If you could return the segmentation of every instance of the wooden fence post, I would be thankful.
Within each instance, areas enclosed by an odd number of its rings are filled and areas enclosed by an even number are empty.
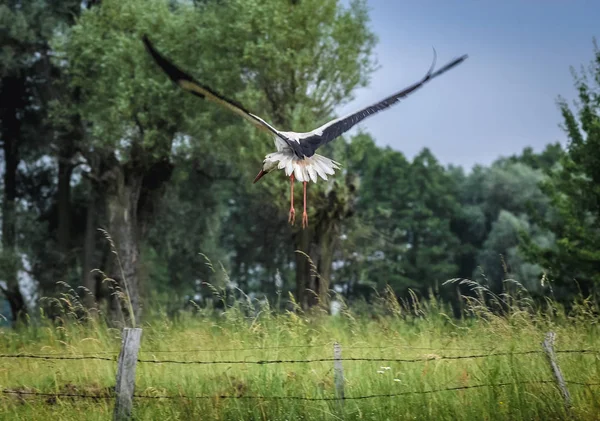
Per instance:
[[[335,394],[341,409],[343,409],[344,389],[344,377],[342,361],[342,352],[341,345],[335,341],[334,346],[334,372]]]
[[[554,349],[554,342],[557,335],[553,332],[548,332],[542,345],[545,352],[547,356],[552,370],[557,382],[559,388],[563,396],[567,410],[570,410],[571,406],[571,398],[565,382],[564,378],[557,361],[556,355]]]
[[[119,421],[129,420],[131,418],[135,381],[136,366],[141,339],[142,329],[138,328],[123,328],[122,345],[118,359],[115,392],[116,396],[113,421]]]

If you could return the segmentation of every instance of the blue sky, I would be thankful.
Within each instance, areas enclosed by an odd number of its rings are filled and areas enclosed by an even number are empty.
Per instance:
[[[566,136],[560,128],[561,118],[556,102],[559,94],[572,102],[575,94],[570,66],[580,69],[582,65],[587,66],[593,57],[593,36],[599,37],[600,1],[566,0],[450,0],[407,2],[387,0],[369,0],[371,26],[379,39],[375,53],[380,67],[373,75],[368,87],[356,91],[355,100],[337,110],[341,115],[376,101],[416,81],[427,71],[432,59],[432,45],[438,52],[438,66],[464,53],[469,54],[468,60],[430,83],[400,103],[363,121],[359,127],[373,135],[380,146],[388,145],[411,158],[424,147],[428,147],[443,164],[457,164],[469,169],[475,164],[488,164],[498,157],[519,153],[525,146],[532,146],[537,152],[550,142],[566,143]]]

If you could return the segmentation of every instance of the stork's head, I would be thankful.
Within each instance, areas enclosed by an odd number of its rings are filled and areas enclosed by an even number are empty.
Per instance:
[[[255,183],[266,174],[267,174],[276,169],[277,167],[278,162],[270,159],[267,156],[263,162],[263,164],[262,168],[254,180],[253,183]]]

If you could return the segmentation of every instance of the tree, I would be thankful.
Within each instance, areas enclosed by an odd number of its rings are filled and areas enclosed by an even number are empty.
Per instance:
[[[51,51],[49,41],[55,31],[71,23],[73,18],[85,3],[69,0],[50,2],[42,0],[30,1],[11,0],[0,5],[0,23],[4,29],[0,32],[0,42],[3,46],[0,56],[0,137],[2,141],[4,157],[4,184],[2,212],[2,277],[7,284],[3,291],[9,300],[14,318],[26,311],[24,300],[18,286],[18,271],[21,265],[21,255],[26,248],[27,238],[22,238],[20,244],[17,229],[19,214],[17,203],[19,191],[19,180],[29,176],[25,173],[19,174],[19,165],[25,157],[30,163],[50,152],[48,146],[57,134],[56,128],[47,122],[48,103],[57,96],[56,86],[59,76],[50,62]],[[66,255],[68,244],[68,222],[69,182],[68,157],[63,154],[60,161],[61,177],[59,192],[61,214],[59,220],[60,230],[58,240],[62,253]]]
[[[544,178],[543,172],[525,164],[522,160],[510,162],[501,159],[495,162],[487,172],[482,185],[484,201],[482,205],[482,211],[486,218],[486,238],[480,249],[476,262],[478,267],[473,270],[473,278],[477,277],[481,271],[485,274],[492,290],[497,293],[503,291],[503,280],[508,276],[515,276],[517,280],[535,289],[539,283],[540,267],[529,268],[516,251],[519,241],[518,231],[525,231],[540,238],[535,241],[546,241],[536,227],[531,227],[526,212],[533,207],[544,213],[548,208],[548,202],[540,189],[539,184]],[[523,156],[534,162],[536,158],[525,150]]]
[[[228,96],[233,97],[281,127],[311,125],[330,116],[334,107],[344,99],[348,99],[353,88],[365,83],[373,37],[366,27],[366,11],[363,3],[355,1],[349,9],[342,9],[335,0],[325,2],[309,1],[293,5],[281,2],[247,1],[188,3],[162,0],[122,2],[104,0],[101,5],[86,12],[68,35],[57,42],[57,48],[63,52],[73,89],[79,90],[81,99],[77,107],[89,128],[89,145],[83,153],[90,164],[99,153],[103,169],[93,167],[89,176],[100,186],[97,190],[106,205],[107,228],[113,239],[119,259],[108,265],[110,277],[118,280],[123,290],[127,289],[134,310],[139,313],[143,285],[139,275],[140,244],[146,237],[154,211],[158,208],[173,167],[172,148],[182,148],[208,161],[226,157],[241,175],[249,176],[258,167],[266,148],[265,142],[259,141],[256,132],[238,117],[176,89],[148,58],[140,41],[142,33],[153,34],[152,41],[179,65],[201,75],[204,82]],[[257,187],[257,194],[275,194],[273,189],[284,184],[273,178]],[[256,139],[255,147],[247,148],[248,139]],[[248,168],[246,162],[256,162],[256,167]]]
[[[346,261],[341,271],[341,277],[349,283],[349,290],[362,289],[361,285],[370,285],[381,289],[388,283],[398,295],[406,295],[409,288],[424,294],[456,274],[455,253],[458,243],[456,236],[452,233],[450,223],[458,205],[455,199],[455,182],[426,148],[410,162],[400,152],[377,148],[371,139],[364,135],[356,137],[350,145],[351,152],[348,160],[351,170],[360,176],[360,196],[356,205],[357,221],[344,242]]]
[[[540,294],[544,291],[541,282],[542,268],[534,263],[527,262],[519,249],[520,241],[520,236],[524,233],[530,237],[534,243],[549,246],[555,242],[552,234],[542,231],[536,226],[530,223],[529,218],[526,214],[515,215],[509,211],[503,209],[494,223],[477,257],[478,268],[473,275],[475,279],[479,271],[483,272],[491,290],[498,294],[507,290],[502,280],[513,279],[519,282],[532,294]]]
[[[559,142],[555,142],[547,145],[541,153],[535,153],[531,147],[526,147],[520,155],[514,155],[508,158],[507,161],[514,163],[520,162],[536,170],[541,170],[546,172],[552,169],[564,154],[564,150]],[[504,161],[504,159],[500,159],[496,162]]]
[[[107,232],[111,236],[115,251],[107,265],[107,274],[118,282],[120,289],[126,293],[130,305],[126,307],[128,317],[132,319],[141,315],[142,284],[139,277],[140,241],[145,238],[154,210],[164,191],[165,182],[170,178],[172,167],[169,157],[174,139],[185,121],[185,98],[178,97],[169,81],[162,80],[143,48],[140,37],[144,33],[152,33],[155,25],[162,26],[164,32],[174,32],[190,20],[186,14],[192,7],[177,6],[173,12],[166,1],[130,2],[103,1],[101,5],[86,11],[70,32],[55,40],[61,59],[66,59],[65,73],[70,77],[71,89],[79,93],[79,100],[74,104],[88,127],[87,143],[81,150],[90,168],[88,176],[94,183],[93,194],[100,196],[105,212]],[[94,199],[91,204],[99,203]]]
[[[542,185],[542,190],[548,197],[552,206],[552,213],[545,215],[534,212],[535,222],[556,235],[556,243],[550,246],[537,245],[527,236],[523,236],[525,242],[522,248],[530,261],[540,264],[547,272],[549,277],[563,293],[581,291],[584,295],[597,294],[597,287],[600,280],[600,113],[600,50],[594,40],[594,58],[589,70],[577,75],[574,71],[575,85],[578,92],[578,102],[574,111],[562,97],[557,101],[563,117],[565,131],[569,140],[566,155],[561,158],[559,167],[550,172],[550,176]]]
[[[375,37],[368,27],[368,16],[365,1],[357,0],[344,7],[337,0],[292,2],[235,0],[224,3],[217,3],[203,10],[205,16],[210,16],[210,10],[215,10],[214,22],[206,25],[212,28],[222,27],[222,22],[230,22],[226,37],[218,31],[213,31],[212,38],[205,40],[206,45],[221,44],[224,51],[212,59],[216,63],[226,60],[230,63],[237,62],[235,57],[241,57],[240,69],[244,79],[253,89],[241,96],[242,102],[253,104],[248,107],[282,129],[309,130],[331,118],[336,107],[350,100],[354,89],[366,85],[370,73],[373,68],[372,53]],[[305,230],[295,228],[291,235],[294,248],[310,255],[320,274],[329,274],[334,249],[340,230],[339,221],[347,216],[349,198],[342,193],[352,191],[352,181],[348,179],[338,185],[339,191],[331,195],[331,183],[339,183],[339,179],[311,184],[308,193],[310,227]],[[307,290],[313,290],[323,303],[326,299],[328,286],[324,276],[313,276],[310,263],[303,254],[297,253],[295,260],[296,299],[305,307],[316,304]],[[269,176],[257,186],[257,194],[278,207],[281,220],[273,223],[279,224],[287,219],[288,202],[286,180]],[[272,140],[267,148],[255,146],[248,157],[259,163],[267,150],[272,150]],[[342,146],[328,145],[320,153],[326,154]],[[296,189],[296,193],[299,197],[302,189]]]
[[[551,211],[547,197],[541,192],[540,183],[547,177],[544,173],[554,167],[562,154],[562,150],[559,144],[550,144],[541,153],[534,153],[531,148],[525,148],[522,153],[508,158],[499,158],[489,167],[475,166],[469,175],[464,174],[461,170],[453,169],[452,175],[458,185],[458,199],[461,205],[452,222],[452,229],[460,240],[457,256],[458,270],[455,277],[480,280],[496,293],[504,292],[507,284],[503,282],[507,277],[519,281],[532,293],[541,293],[540,276],[543,269],[538,265],[526,260],[520,248],[521,235],[526,234],[537,244],[547,246],[553,244],[554,238],[552,234],[540,228],[529,215],[530,210],[534,209],[541,214],[546,215]],[[470,294],[474,292],[467,289],[459,291],[462,294]]]
[[[223,242],[224,228],[228,226],[229,201],[238,200],[235,190],[236,186],[243,186],[238,176],[229,176],[219,163],[199,162],[176,153],[172,158],[174,166],[173,175],[167,186],[163,204],[160,208],[144,242],[143,264],[155,298],[161,295],[169,298],[186,296],[190,297],[203,291],[201,282],[210,280],[211,272],[207,265],[205,256],[209,257],[214,267],[219,268],[218,262],[226,267],[230,267],[230,259],[235,246],[244,240],[237,237],[233,243]],[[237,274],[231,274],[232,279],[238,279]],[[175,305],[181,304],[178,300]]]

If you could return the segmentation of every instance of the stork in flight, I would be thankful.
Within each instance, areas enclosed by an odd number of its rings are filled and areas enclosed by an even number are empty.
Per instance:
[[[200,83],[168,60],[155,49],[145,34],[143,41],[149,53],[170,79],[183,89],[199,97],[213,101],[247,119],[257,127],[274,136],[276,152],[267,154],[263,162],[262,168],[254,180],[254,184],[266,174],[276,169],[284,169],[286,176],[290,176],[290,201],[289,222],[294,225],[295,213],[293,196],[294,180],[303,182],[304,206],[301,227],[306,228],[308,224],[308,217],[306,207],[306,191],[309,180],[316,183],[319,175],[322,179],[327,180],[327,175],[333,175],[335,169],[339,169],[340,164],[315,152],[319,147],[328,143],[337,138],[367,117],[393,105],[431,80],[463,62],[468,56],[464,55],[453,60],[435,72],[436,55],[435,48],[433,62],[429,70],[421,80],[406,88],[376,103],[348,115],[333,120],[309,132],[302,133],[281,131],[275,128],[259,117],[246,110],[242,105],[221,95],[212,89]]]

